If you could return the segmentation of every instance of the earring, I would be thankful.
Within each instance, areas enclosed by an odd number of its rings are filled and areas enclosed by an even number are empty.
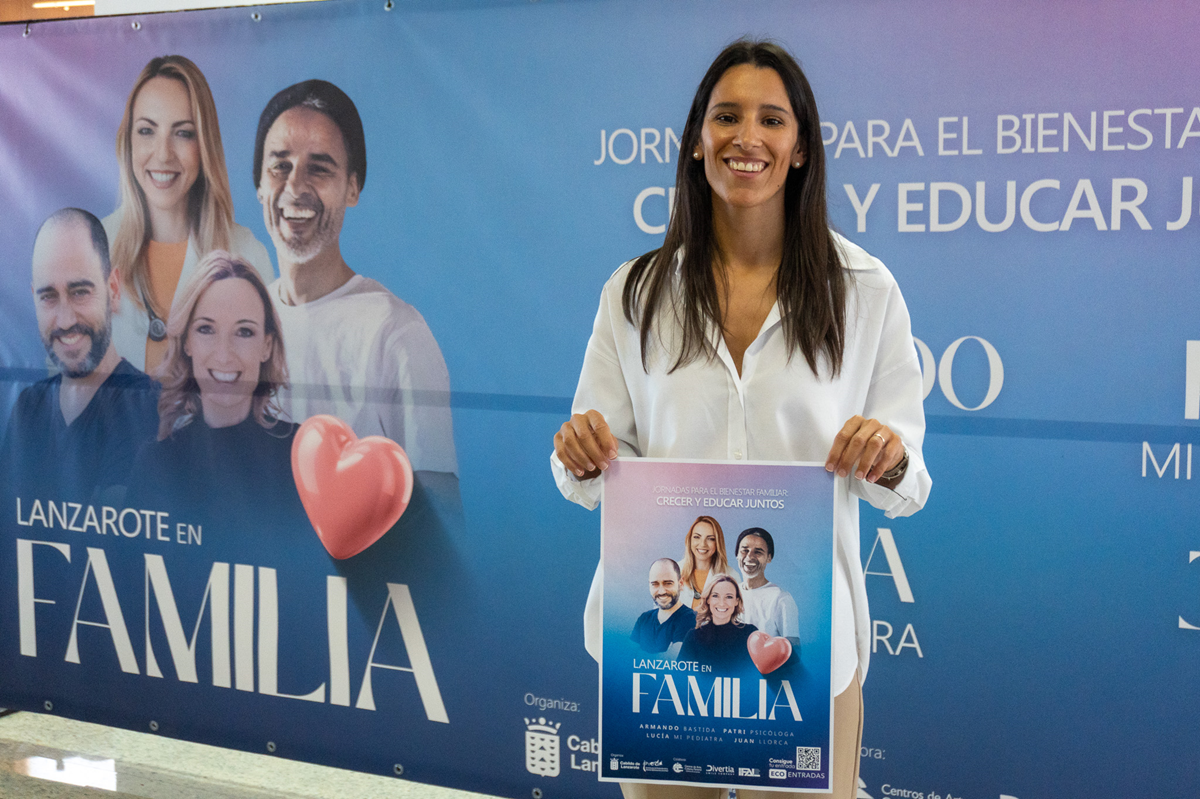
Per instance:
[[[692,154],[693,159],[699,161],[703,159],[703,155],[701,150],[697,149]]]
[[[791,165],[795,168],[799,168],[802,166],[802,162],[798,161],[796,161]]]

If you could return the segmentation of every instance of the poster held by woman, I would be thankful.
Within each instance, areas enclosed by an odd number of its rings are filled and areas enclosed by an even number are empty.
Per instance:
[[[600,780],[621,782],[624,790],[671,785],[742,786],[827,792],[831,785],[834,725],[831,671],[834,551],[833,522],[836,479],[818,465],[623,459],[613,464],[604,480],[602,510],[602,557],[605,567],[601,677]],[[743,585],[733,576],[721,575],[709,582],[679,652],[648,653],[629,638],[629,631],[652,604],[661,609],[653,576],[647,597],[646,568],[672,553],[679,528],[694,520],[698,508],[727,530],[769,526],[778,531],[772,578],[798,598],[802,657],[794,657],[790,640],[761,633],[746,617]]]

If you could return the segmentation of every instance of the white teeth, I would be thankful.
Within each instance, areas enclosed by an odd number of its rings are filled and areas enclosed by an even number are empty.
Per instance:
[[[730,167],[736,171],[749,172],[753,173],[762,171],[765,167],[765,164],[761,162],[747,163],[735,161],[728,161]]]
[[[157,182],[163,183],[171,181],[176,177],[176,173],[170,172],[160,172],[150,171],[149,173],[152,179]]]
[[[209,370],[212,377],[219,382],[231,383],[236,381],[240,375],[240,372],[224,372],[212,370]]]
[[[315,218],[315,211],[311,209],[289,209],[283,209],[282,214],[285,219],[297,219],[299,220]]]

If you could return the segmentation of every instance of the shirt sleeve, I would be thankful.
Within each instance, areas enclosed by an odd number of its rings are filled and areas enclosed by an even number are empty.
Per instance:
[[[620,299],[622,280],[615,275],[605,287],[586,351],[579,381],[572,405],[573,415],[592,409],[601,412],[618,443],[618,455],[639,457],[634,407],[618,351],[618,336],[627,332],[624,328],[629,325],[622,312]],[[599,505],[603,475],[589,480],[579,480],[564,467],[553,451],[550,460],[557,485],[564,497],[591,510]],[[619,270],[618,276],[624,274],[626,270]]]
[[[423,319],[418,316],[390,330],[381,338],[378,356],[383,378],[380,384],[396,390],[392,396],[377,405],[380,425],[387,437],[401,444],[415,470],[458,473],[453,433],[448,370],[437,342]]]
[[[630,634],[630,639],[640,647],[642,644],[642,637],[643,617],[639,616]]]
[[[904,476],[892,490],[865,480],[851,479],[850,486],[851,492],[884,511],[888,518],[911,515],[923,507],[931,487],[931,479],[923,461],[922,448],[925,429],[922,381],[918,355],[912,338],[910,317],[898,287],[893,282],[886,298],[885,315],[874,372],[862,415],[867,418],[875,418],[899,435],[909,456],[909,463]]]
[[[780,635],[789,638],[799,638],[798,608],[794,599],[790,593],[784,592],[781,597],[779,604],[779,617]]]

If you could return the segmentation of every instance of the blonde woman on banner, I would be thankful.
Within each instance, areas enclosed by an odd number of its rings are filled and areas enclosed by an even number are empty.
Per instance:
[[[140,507],[165,507],[182,518],[220,520],[224,536],[252,528],[275,527],[304,516],[291,471],[291,448],[297,426],[280,420],[276,394],[288,384],[285,350],[278,319],[263,281],[249,263],[216,249],[200,260],[195,275],[176,301],[168,331],[168,349],[162,365],[158,441],[143,446],[132,470],[129,499]]]
[[[214,100],[206,80],[194,63],[179,54],[153,58],[140,73],[128,98],[116,141],[120,178],[120,206],[102,221],[110,241],[112,266],[120,271],[123,288],[120,311],[113,317],[113,339],[118,352],[138,368],[154,375],[167,350],[166,331],[171,305],[184,290],[200,258],[213,249],[227,250],[250,263],[266,284],[274,278],[267,250],[249,230],[233,222],[233,207]]]
[[[870,624],[859,550],[858,501],[861,497],[893,517],[912,514],[924,506],[931,484],[921,453],[924,430],[921,377],[907,310],[894,278],[881,262],[829,229],[825,195],[826,179],[820,121],[810,84],[791,55],[773,43],[742,40],[727,47],[710,66],[696,92],[682,136],[675,205],[662,248],[623,265],[605,284],[569,419],[556,435],[552,465],[563,496],[592,509],[599,503],[601,475],[617,455],[698,460],[816,462],[835,473],[833,639],[834,726],[832,783],[834,799],[855,798],[862,719],[861,686],[870,658]],[[726,788],[621,783],[625,797],[725,797]],[[598,569],[585,615],[589,651],[598,652],[602,574]],[[778,792],[738,789],[739,798],[782,795]]]

